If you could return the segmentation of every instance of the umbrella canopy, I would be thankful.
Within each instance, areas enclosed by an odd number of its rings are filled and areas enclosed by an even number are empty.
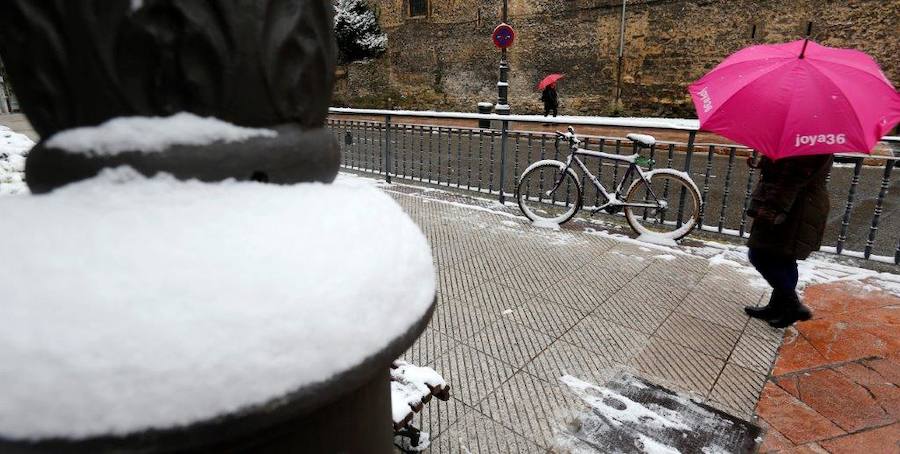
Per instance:
[[[560,79],[564,77],[564,74],[555,73],[547,76],[538,83],[537,89],[542,90],[548,86],[555,83]]]
[[[830,48],[805,39],[784,44],[752,46],[735,53],[689,87],[702,129],[716,133],[757,150],[773,159],[794,156],[843,152],[871,152],[877,142],[900,121],[900,96],[871,57],[857,50]]]

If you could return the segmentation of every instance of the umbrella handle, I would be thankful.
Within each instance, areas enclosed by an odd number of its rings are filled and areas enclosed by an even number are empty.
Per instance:
[[[806,49],[809,41],[809,40],[808,36],[804,41],[803,47],[800,54],[799,58],[802,59],[804,58]]]

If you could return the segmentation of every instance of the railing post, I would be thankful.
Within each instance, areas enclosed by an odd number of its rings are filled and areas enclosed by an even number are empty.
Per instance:
[[[839,256],[843,251],[844,244],[846,240],[855,196],[856,189],[859,182],[863,162],[863,158],[856,158],[852,177],[847,199],[845,210],[843,215],[841,227],[836,246],[836,252]]]
[[[684,172],[689,176],[691,168],[691,163],[694,149],[694,145],[697,132],[697,130],[690,131],[687,146],[687,151],[685,161]],[[679,197],[679,204],[678,213],[676,221],[676,228],[679,228],[683,225],[682,218],[684,211],[684,207],[686,196],[686,188],[682,187]],[[698,229],[702,229],[702,226],[698,226]]]
[[[505,201],[504,184],[505,179],[506,153],[507,149],[508,129],[509,121],[504,119],[501,123],[501,140],[500,161],[499,202],[504,205]]]
[[[877,197],[872,221],[864,252],[864,258],[869,259],[871,255],[880,219],[883,209],[883,203],[889,187],[891,174],[894,164],[894,160],[886,160],[885,167],[879,193]]]
[[[391,151],[391,115],[385,115],[385,124],[386,128],[385,133],[385,145],[384,149],[385,165],[385,180],[389,185],[391,182],[391,166],[392,162]]]

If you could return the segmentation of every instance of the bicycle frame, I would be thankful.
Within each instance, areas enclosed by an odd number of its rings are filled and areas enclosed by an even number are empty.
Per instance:
[[[606,203],[593,209],[594,213],[610,206],[623,207],[650,208],[663,209],[667,208],[667,201],[660,201],[655,194],[645,173],[635,162],[640,154],[624,155],[612,154],[580,148],[574,143],[570,148],[570,153],[565,163],[566,167],[562,171],[552,190],[548,194],[554,192],[562,182],[566,173],[572,166],[573,162],[578,164],[581,170],[587,175],[594,186],[606,199]],[[593,157],[626,163],[630,165],[613,192],[609,192],[578,156]],[[642,181],[649,193],[656,202],[655,204],[643,203],[627,203],[621,199],[623,186],[630,176],[635,172]]]

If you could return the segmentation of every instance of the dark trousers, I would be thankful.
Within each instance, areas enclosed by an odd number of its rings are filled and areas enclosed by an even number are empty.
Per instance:
[[[798,268],[796,259],[771,253],[764,250],[751,248],[748,252],[748,258],[751,263],[775,291],[790,294],[794,294],[798,281]]]
[[[552,111],[554,117],[558,116],[557,115],[557,107],[553,107],[545,106],[544,116],[546,116]]]

